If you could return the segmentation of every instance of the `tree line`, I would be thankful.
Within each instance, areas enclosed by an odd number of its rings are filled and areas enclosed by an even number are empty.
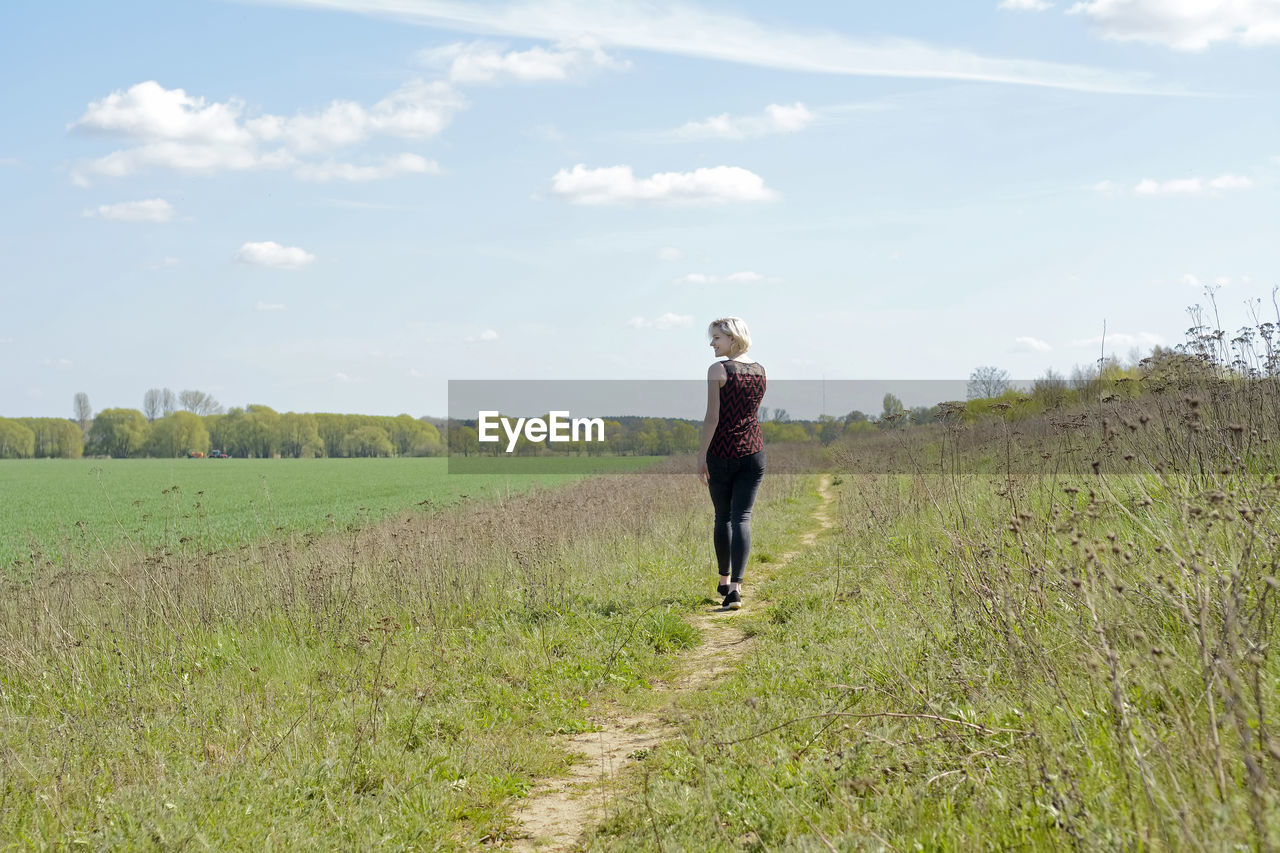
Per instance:
[[[0,418],[0,458],[80,458],[86,455],[117,458],[172,458],[221,451],[232,457],[275,458],[430,456],[444,453],[444,443],[436,423],[427,418],[326,413],[280,413],[263,404],[225,410],[212,396],[200,391],[173,392],[168,389],[151,389],[144,396],[144,409],[106,408],[94,414],[85,393],[75,394],[72,418]]]
[[[85,456],[170,458],[219,450],[232,457],[259,458],[371,457],[505,454],[506,441],[480,444],[474,421],[326,413],[279,413],[264,404],[226,410],[205,392],[151,389],[144,396],[144,409],[108,408],[94,415],[85,394],[76,394],[73,418],[0,418],[0,458],[78,458]],[[958,418],[969,422],[988,416],[1016,419],[1096,400],[1103,395],[1137,396],[1157,384],[1150,381],[1167,373],[1203,369],[1204,353],[1156,347],[1148,357],[1126,364],[1112,358],[1091,369],[1077,368],[1068,379],[1049,370],[1027,390],[1013,389],[1004,371],[994,367],[977,367],[970,376],[967,399],[909,408],[894,394],[884,395],[881,413],[850,412],[842,416],[823,415],[815,420],[792,420],[785,409],[761,408],[760,419],[766,443],[830,442],[867,431],[902,428]],[[524,455],[544,453],[658,455],[697,452],[701,421],[671,418],[622,417],[605,420],[606,442],[531,442],[520,436],[514,452]]]

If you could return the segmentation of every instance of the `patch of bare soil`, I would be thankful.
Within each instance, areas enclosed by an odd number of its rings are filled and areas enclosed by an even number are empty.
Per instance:
[[[562,741],[566,748],[582,756],[565,777],[542,783],[532,791],[514,817],[518,822],[512,849],[528,851],[575,850],[586,828],[603,821],[613,787],[612,782],[623,771],[678,733],[678,726],[658,712],[628,714],[605,708],[592,717],[601,729],[594,732],[569,736]],[[744,655],[752,643],[735,624],[735,612],[716,609],[690,617],[690,622],[701,634],[704,642],[681,656],[679,674],[654,689],[672,696],[697,690],[730,671]],[[824,475],[818,488],[823,501],[813,515],[815,526],[801,537],[795,548],[781,555],[775,563],[756,565],[757,580],[767,579],[772,570],[791,562],[797,555],[814,544],[819,534],[833,525],[830,513],[833,497],[831,476]]]

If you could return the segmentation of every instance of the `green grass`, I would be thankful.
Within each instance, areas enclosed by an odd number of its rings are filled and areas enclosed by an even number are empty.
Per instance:
[[[586,475],[566,465],[536,474],[504,472],[480,475],[449,473],[445,457],[390,459],[246,460],[241,459],[109,460],[7,460],[0,463],[0,568],[44,562],[78,565],[94,552],[129,547],[141,552],[191,543],[210,551],[288,532],[307,533],[377,520],[404,511],[417,511],[449,505],[467,497],[481,499],[522,491],[536,485],[555,486]],[[650,463],[651,459],[615,458],[601,463],[623,471]]]
[[[1225,483],[1230,493],[1197,498],[1198,486],[1164,482],[1171,495],[1144,505],[1152,478],[1126,476],[1066,482],[1030,475],[1013,478],[844,476],[836,530],[768,583],[769,610],[748,615],[755,645],[733,676],[682,702],[683,735],[648,758],[587,846],[599,850],[650,850],[659,838],[664,849],[749,850],[1214,849],[1273,849],[1280,837],[1280,751],[1269,734],[1280,709],[1280,660],[1266,652],[1276,619],[1267,591],[1276,587],[1278,483],[1271,477]]]
[[[670,674],[674,655],[699,641],[681,615],[710,605],[715,579],[710,546],[711,504],[691,475],[598,478],[535,494],[521,494],[309,536],[271,536],[211,554],[178,550],[78,565],[4,587],[0,596],[0,849],[152,849],[461,849],[503,836],[519,803],[538,780],[561,773],[567,761],[556,736],[594,730],[593,709],[649,692],[652,679]],[[760,549],[784,549],[809,506],[785,477],[767,478],[757,509]]]

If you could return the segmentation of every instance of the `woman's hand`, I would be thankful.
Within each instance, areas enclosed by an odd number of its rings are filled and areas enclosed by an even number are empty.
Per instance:
[[[698,474],[704,484],[709,484],[709,469],[704,455],[699,459],[698,466]]]

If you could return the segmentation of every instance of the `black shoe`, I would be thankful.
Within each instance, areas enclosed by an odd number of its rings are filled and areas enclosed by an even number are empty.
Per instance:
[[[741,595],[739,591],[735,590],[727,593],[722,604],[722,609],[732,610],[736,610],[740,609],[742,605],[741,600]]]
[[[718,584],[717,591],[719,595],[724,596],[728,594],[730,590],[730,584]]]

